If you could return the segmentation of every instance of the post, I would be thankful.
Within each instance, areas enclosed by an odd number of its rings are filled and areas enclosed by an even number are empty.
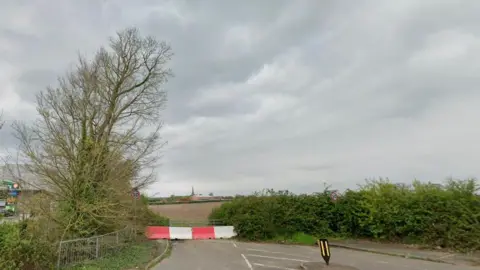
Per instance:
[[[59,246],[57,254],[57,269],[60,269],[61,264],[62,246],[62,241],[60,241],[59,244]]]
[[[327,267],[329,264],[330,258],[331,256],[329,244],[327,239],[319,239],[318,238],[317,243],[320,249],[322,258],[325,260]]]
[[[137,198],[135,196],[134,199],[134,237],[136,238],[134,238],[136,242],[137,236],[137,230],[136,217],[137,213],[135,212],[137,212],[136,205]]]
[[[133,229],[135,236],[135,241],[137,238],[137,211],[136,206],[137,202],[136,202],[140,197],[141,196],[140,193],[137,188],[133,188],[131,192],[132,197],[134,201],[133,200],[134,214],[134,231]]]
[[[119,242],[119,233],[117,230],[116,235],[116,243],[118,246]]]
[[[100,248],[99,241],[99,237],[96,237],[96,258],[99,258]]]

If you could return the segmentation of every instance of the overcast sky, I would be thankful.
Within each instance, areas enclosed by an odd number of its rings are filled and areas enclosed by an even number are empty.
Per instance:
[[[405,0],[351,1],[293,1],[271,0],[232,1],[86,0],[18,0],[0,2],[0,104],[6,120],[29,120],[35,117],[34,94],[50,84],[75,62],[77,52],[90,55],[116,31],[125,27],[136,26],[145,34],[153,35],[170,43],[176,53],[171,65],[176,77],[168,83],[169,100],[163,135],[169,142],[164,152],[163,164],[158,170],[158,183],[148,192],[159,195],[188,194],[193,185],[198,193],[234,194],[247,193],[264,188],[287,189],[297,192],[321,191],[324,181],[338,189],[354,188],[366,178],[388,177],[395,182],[409,182],[415,178],[425,181],[441,182],[447,177],[465,178],[480,176],[480,16],[480,1]],[[0,148],[14,150],[16,142],[6,128],[0,132]]]

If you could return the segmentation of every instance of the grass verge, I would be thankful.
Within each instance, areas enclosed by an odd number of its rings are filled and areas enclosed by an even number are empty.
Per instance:
[[[292,236],[288,237],[289,236],[278,236],[272,239],[266,240],[249,240],[240,238],[236,238],[237,241],[251,243],[266,243],[264,244],[273,243],[277,244],[298,245],[302,245],[315,246],[316,244],[317,239],[313,236],[303,233],[297,233]]]
[[[316,243],[316,238],[313,236],[303,233],[297,233],[290,237],[286,237],[278,236],[271,241],[282,243],[289,244],[311,245],[315,245]]]
[[[172,246],[169,240],[166,243],[167,245],[158,257],[157,257],[152,260],[146,265],[145,269],[150,269],[161,262],[163,259],[167,258],[171,255],[172,247]]]
[[[317,244],[317,238],[311,235],[305,233],[299,232],[301,233],[295,233],[294,235],[290,236],[278,236],[272,239],[268,240],[253,241],[249,241],[244,239],[239,239],[237,240],[247,242],[270,243],[282,244],[293,245],[299,245],[316,246]],[[339,237],[328,237],[326,238],[330,241],[341,240],[345,240],[345,238]]]
[[[139,269],[143,268],[148,265],[150,261],[157,257],[162,253],[165,246],[157,241],[141,241],[143,242],[136,243],[124,248],[116,253],[106,257],[93,261],[89,261],[67,268],[69,270],[116,270]]]

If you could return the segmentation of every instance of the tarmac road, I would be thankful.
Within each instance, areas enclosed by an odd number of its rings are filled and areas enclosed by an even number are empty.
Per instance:
[[[281,269],[285,270],[300,269],[301,262],[314,261],[322,261],[318,249],[313,247],[247,243],[224,240],[193,240],[195,241],[174,242],[171,256],[152,269],[159,270],[256,270]],[[353,266],[360,270],[479,270],[479,267],[458,266],[376,254],[364,252],[332,248],[331,263]]]

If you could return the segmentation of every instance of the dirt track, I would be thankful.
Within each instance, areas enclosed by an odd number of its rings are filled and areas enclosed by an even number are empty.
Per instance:
[[[155,212],[162,215],[175,220],[193,221],[200,220],[207,220],[208,216],[215,207],[218,207],[225,202],[208,202],[206,203],[201,203],[179,204],[155,205],[151,205],[150,208]]]

